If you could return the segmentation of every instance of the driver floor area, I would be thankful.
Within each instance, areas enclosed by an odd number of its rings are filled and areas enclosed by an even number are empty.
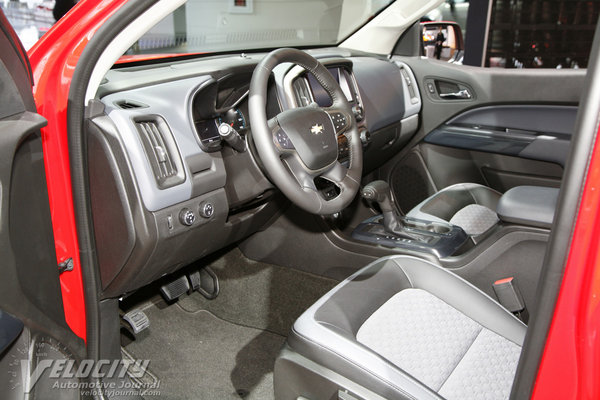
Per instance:
[[[133,299],[124,311],[134,307],[143,309],[150,321],[150,326],[138,335],[134,341],[127,340],[122,343],[124,349],[133,359],[150,360],[148,371],[160,384],[158,397],[169,399],[273,399],[273,369],[275,360],[295,319],[320,297],[339,282],[292,269],[249,260],[238,249],[234,247],[202,261],[197,267],[210,266],[219,277],[220,293],[216,299],[208,300],[196,292],[181,298],[175,304],[167,305],[158,294],[157,287],[146,287],[137,299]],[[145,395],[146,400],[157,397]]]
[[[144,310],[152,323],[143,336],[126,346],[126,350],[136,359],[150,359],[149,369],[160,381],[160,398],[173,399],[273,399],[273,365],[279,351],[285,340],[284,336],[258,329],[246,327],[222,320],[206,310],[191,312],[184,311],[178,304],[161,310],[156,304],[151,304]]]

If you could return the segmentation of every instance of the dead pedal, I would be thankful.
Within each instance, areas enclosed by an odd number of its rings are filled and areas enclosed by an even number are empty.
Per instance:
[[[140,309],[134,309],[123,315],[123,319],[129,326],[134,335],[138,334],[149,327],[150,323],[149,319],[145,313]]]
[[[217,276],[213,270],[209,267],[205,267],[200,270],[196,271],[189,274],[189,279],[191,286],[192,290],[198,291],[201,294],[206,298],[210,300],[214,299],[218,296],[219,292],[219,281]]]

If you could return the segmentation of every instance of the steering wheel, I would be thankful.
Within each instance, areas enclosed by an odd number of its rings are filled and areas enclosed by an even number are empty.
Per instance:
[[[303,51],[285,48],[276,50],[268,54],[255,68],[249,90],[249,113],[252,129],[252,134],[258,155],[268,175],[278,188],[296,205],[313,214],[333,214],[347,207],[357,194],[362,174],[362,146],[356,122],[350,106],[338,83],[325,67],[317,60]],[[285,110],[268,121],[266,115],[267,87],[272,70],[281,63],[291,63],[299,65],[312,74],[332,98],[332,107],[320,107],[315,103],[305,107]],[[334,183],[339,189],[339,194],[334,198],[326,199],[317,188],[314,181],[319,176]],[[349,150],[349,167],[342,165],[338,159],[338,142],[336,137],[342,133],[348,138]]]

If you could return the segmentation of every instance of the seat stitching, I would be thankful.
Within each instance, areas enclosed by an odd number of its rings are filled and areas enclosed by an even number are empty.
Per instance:
[[[454,367],[450,373],[446,378],[437,391],[439,393],[445,384],[455,371],[458,366],[462,361],[465,357],[466,355],[473,346],[478,337],[479,337],[485,328],[481,326],[479,333],[476,335],[472,342],[466,350],[465,352]]]

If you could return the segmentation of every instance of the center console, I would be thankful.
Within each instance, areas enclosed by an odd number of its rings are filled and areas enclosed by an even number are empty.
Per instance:
[[[447,223],[427,221],[398,215],[393,205],[389,185],[384,181],[379,180],[370,183],[363,188],[361,195],[365,199],[377,202],[383,214],[368,219],[360,224],[352,233],[352,238],[369,243],[389,247],[429,253],[441,258],[453,255],[461,248],[470,244],[467,234],[460,227]]]
[[[402,226],[402,233],[397,233],[389,232],[385,227],[382,214],[369,219],[358,225],[352,233],[352,238],[365,242],[382,246],[430,253],[439,258],[443,258],[454,254],[464,246],[470,244],[467,234],[460,227],[453,225],[427,221],[399,216]]]

